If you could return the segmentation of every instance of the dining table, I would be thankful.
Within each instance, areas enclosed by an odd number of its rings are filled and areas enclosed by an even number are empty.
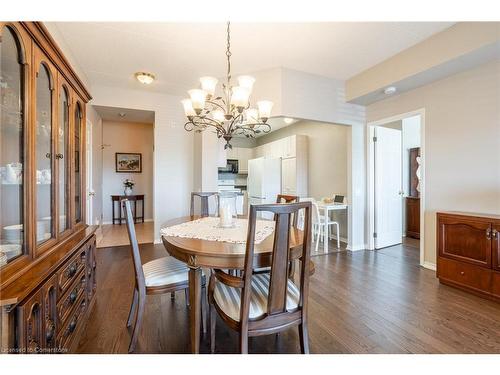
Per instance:
[[[190,313],[190,334],[191,352],[195,354],[200,351],[200,340],[202,284],[202,268],[209,269],[223,269],[244,270],[246,244],[186,237],[171,235],[162,235],[162,241],[167,252],[175,258],[185,263],[189,269],[188,274]],[[271,233],[259,243],[255,242],[253,268],[270,267],[274,237]],[[303,238],[303,233],[300,229],[292,227],[290,231],[290,260],[295,260],[301,257]],[[185,216],[167,222],[165,228],[200,219],[200,216]],[[240,228],[246,234],[249,220],[240,218],[238,222]]]
[[[331,202],[328,203],[323,201],[316,201],[319,210],[323,212],[325,220],[324,221],[324,234],[330,233],[328,231],[328,219],[330,216],[330,212],[337,210],[348,210],[348,205],[343,203]],[[328,253],[328,244],[329,240],[325,234],[324,247],[324,253]]]

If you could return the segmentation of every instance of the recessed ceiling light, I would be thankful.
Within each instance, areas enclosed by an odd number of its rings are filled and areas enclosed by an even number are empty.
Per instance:
[[[123,112],[119,112],[121,113],[118,113],[119,117],[123,118],[127,115]]]
[[[388,87],[384,89],[384,94],[386,95],[390,95],[394,94],[397,90],[396,87],[392,86]]]
[[[155,77],[153,74],[145,72],[136,72],[135,75],[136,79],[143,84],[147,84],[148,85],[152,83],[154,81]]]
[[[284,120],[284,121],[286,124],[290,124],[294,122],[295,120],[292,118],[285,117]]]

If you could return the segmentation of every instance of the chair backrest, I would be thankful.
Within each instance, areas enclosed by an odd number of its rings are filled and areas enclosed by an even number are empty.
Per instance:
[[[126,199],[121,201],[125,215],[127,230],[130,242],[131,248],[134,267],[134,271],[137,285],[139,290],[145,289],[145,279],[140,256],[139,247],[136,234],[133,215],[132,214],[130,201]]]
[[[195,197],[200,197],[201,201],[200,214],[201,217],[204,217],[209,216],[209,197],[214,196],[215,196],[217,206],[216,210],[216,214],[218,214],[219,206],[218,193],[216,192],[192,192],[191,194],[191,198],[190,215],[192,216],[194,215]]]
[[[277,197],[276,203],[294,203],[299,202],[300,197],[293,195],[278,194]]]
[[[277,196],[276,203],[281,204],[285,203],[286,204],[291,203],[295,203],[299,202],[300,198],[298,196],[292,195],[278,194]],[[291,221],[294,226],[297,226],[298,222],[298,216],[299,215],[295,214],[293,216],[293,220]],[[276,219],[276,214],[275,216],[275,221]]]
[[[320,214],[316,199],[311,197],[301,198],[302,203],[303,202],[311,202],[312,206],[312,223],[319,223],[320,221]],[[304,217],[303,212],[302,210],[299,214],[298,225],[299,229],[303,229]]]
[[[246,247],[245,263],[243,276],[242,299],[240,311],[240,322],[248,322],[251,292],[251,284],[253,269],[256,223],[258,212],[271,212],[276,216],[273,246],[267,309],[266,317],[259,321],[263,328],[267,323],[263,321],[267,318],[270,326],[276,326],[275,315],[282,314],[294,314],[287,311],[286,307],[287,291],[287,285],[289,277],[290,249],[290,236],[298,236],[300,232],[290,225],[292,215],[297,216],[299,210],[304,210],[305,214],[302,249],[300,258],[301,262],[300,273],[300,296],[298,310],[306,310],[309,281],[309,272],[311,237],[311,202],[299,202],[299,203],[254,205],[250,206],[249,220]]]

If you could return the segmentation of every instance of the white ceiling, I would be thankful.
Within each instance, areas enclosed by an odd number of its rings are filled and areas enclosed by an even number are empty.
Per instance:
[[[58,29],[71,53],[90,80],[90,85],[101,85],[182,94],[188,89],[198,85],[198,77],[205,75],[223,77],[225,73],[226,26],[222,23],[182,23],[65,22],[50,24]],[[370,22],[364,23],[331,22],[327,23],[237,23],[231,25],[232,75],[252,72],[279,66],[334,78],[345,80],[442,30],[451,26],[451,22]],[[137,82],[132,74],[138,71],[147,71],[156,75],[157,79],[151,86],[144,86]]]
[[[143,123],[154,124],[154,111],[140,110],[124,108],[113,107],[93,105],[93,107],[99,115],[103,121],[124,122]]]

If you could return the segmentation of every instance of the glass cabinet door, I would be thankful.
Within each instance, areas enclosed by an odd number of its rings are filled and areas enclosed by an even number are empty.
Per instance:
[[[24,66],[22,62],[22,52],[20,46],[20,41],[11,27],[5,26],[0,31],[0,267],[20,256],[24,251],[23,186],[23,180],[24,152],[23,148],[24,136],[24,115],[23,111],[25,98],[24,85]]]
[[[58,200],[59,234],[69,228],[68,221],[69,216],[68,212],[67,195],[68,187],[67,181],[68,155],[69,114],[69,97],[67,89],[63,85],[60,91],[59,104],[59,116],[57,138],[57,152],[56,156],[58,171]]]
[[[76,223],[82,222],[82,199],[81,195],[82,191],[81,184],[82,186],[81,173],[81,145],[82,117],[83,113],[79,103],[75,105],[74,132],[74,147],[75,153],[74,158],[75,162],[74,169],[74,177],[75,211],[75,219]]]
[[[36,115],[35,138],[36,191],[36,243],[40,244],[53,237],[52,207],[53,207],[52,187],[53,181],[52,158],[52,78],[50,70],[44,63],[40,63],[36,80]]]

